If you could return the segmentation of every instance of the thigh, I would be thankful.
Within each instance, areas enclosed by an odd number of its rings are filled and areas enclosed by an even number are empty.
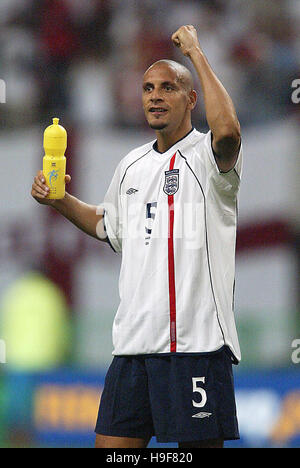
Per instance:
[[[108,436],[100,434],[96,434],[95,448],[146,448],[149,442],[150,438],[145,439],[139,438],[120,437],[116,437]]]
[[[148,396],[148,383],[144,361],[141,357],[115,357],[110,367],[106,376],[104,388],[101,399],[95,432],[100,435],[97,439],[97,444],[110,443],[122,443],[119,438],[139,439],[148,440],[153,434],[153,426],[150,403]],[[111,437],[107,441],[102,438],[105,436]]]

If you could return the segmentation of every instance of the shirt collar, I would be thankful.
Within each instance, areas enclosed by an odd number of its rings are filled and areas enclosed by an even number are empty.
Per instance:
[[[154,142],[152,148],[155,155],[162,156],[168,156],[173,150],[173,152],[187,143],[195,132],[195,128],[193,126],[192,128],[187,134],[172,145],[169,149],[164,152],[159,152],[157,148],[157,140]]]

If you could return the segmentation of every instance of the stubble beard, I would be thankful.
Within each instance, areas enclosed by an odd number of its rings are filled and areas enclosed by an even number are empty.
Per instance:
[[[169,124],[163,123],[155,123],[151,124],[149,123],[150,128],[156,130],[161,130],[165,129],[168,125]]]

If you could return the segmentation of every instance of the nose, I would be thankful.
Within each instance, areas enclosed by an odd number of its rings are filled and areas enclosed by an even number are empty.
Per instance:
[[[151,94],[150,101],[153,103],[162,102],[163,100],[159,92],[159,90],[155,89],[153,89]]]

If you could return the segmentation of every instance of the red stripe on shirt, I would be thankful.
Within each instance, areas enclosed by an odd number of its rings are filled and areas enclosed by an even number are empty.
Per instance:
[[[169,296],[170,318],[170,352],[176,352],[176,301],[175,278],[174,253],[174,242],[173,238],[174,220],[174,195],[168,195],[168,208],[169,222],[168,245],[168,263],[169,285]],[[172,157],[170,163],[169,170],[172,170],[174,167],[176,152]]]

